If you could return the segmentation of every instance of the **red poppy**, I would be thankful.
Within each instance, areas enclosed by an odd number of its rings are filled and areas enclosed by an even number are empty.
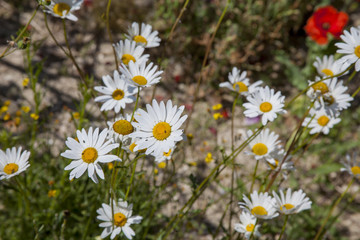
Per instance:
[[[306,25],[304,28],[308,35],[315,41],[319,44],[326,44],[328,41],[327,35],[328,33],[332,34],[335,38],[339,38],[342,33],[344,28],[348,21],[348,15],[344,12],[338,12],[334,7],[330,6],[325,6],[327,7],[322,7],[317,9],[314,13],[308,20]]]

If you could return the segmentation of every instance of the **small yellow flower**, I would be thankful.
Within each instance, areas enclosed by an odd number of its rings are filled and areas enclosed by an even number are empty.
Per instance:
[[[190,166],[195,166],[193,167],[197,166],[197,163],[193,161],[188,163]]]
[[[223,107],[222,104],[215,104],[217,105],[213,105],[212,108],[214,110],[219,110]]]
[[[6,100],[4,103],[4,106],[8,106],[12,103],[11,102],[10,100]]]
[[[24,78],[22,83],[23,87],[26,87],[27,86],[29,82],[29,78]]]
[[[154,169],[154,174],[157,175],[158,173],[158,169]]]
[[[213,161],[214,159],[213,160],[212,155],[209,151],[209,153],[207,153],[207,155],[205,159],[206,163],[209,163]]]
[[[19,126],[21,122],[21,118],[19,117],[17,117],[13,120],[15,121],[15,125],[18,126]]]
[[[75,112],[72,114],[74,119],[79,119],[80,117],[80,113],[79,112]]]
[[[7,112],[8,110],[8,106],[5,105],[0,108],[0,113]]]
[[[162,169],[166,167],[166,162],[164,161],[165,162],[160,162],[158,165],[158,167]]]
[[[9,113],[8,114],[7,112],[3,118],[4,121],[6,121],[10,120],[11,117]]]
[[[28,113],[30,111],[30,107],[28,106],[23,106],[21,107],[22,111],[25,111],[23,112]]]
[[[223,116],[221,113],[214,113],[213,116],[214,119],[217,120],[224,117]]]
[[[186,135],[188,140],[192,140],[194,137],[192,133],[189,133]]]
[[[112,170],[114,168],[114,164],[112,163],[108,163],[107,165],[109,170]]]
[[[48,197],[51,198],[56,196],[57,192],[57,190],[49,190],[48,193]]]
[[[38,120],[39,119],[39,115],[35,113],[31,113],[30,116],[32,118],[35,120]]]
[[[16,111],[16,116],[19,117],[21,116],[21,111],[19,110]]]

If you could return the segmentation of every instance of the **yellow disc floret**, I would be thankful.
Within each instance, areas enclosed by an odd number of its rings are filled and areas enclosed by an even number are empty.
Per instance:
[[[122,213],[118,213],[114,214],[114,225],[119,226],[117,227],[122,227],[126,224],[127,220],[126,216]]]
[[[136,36],[134,36],[133,39],[135,42],[145,44],[143,45],[147,45],[147,41],[146,38],[142,37],[144,36],[138,35]]]
[[[92,147],[88,147],[90,148],[86,148],[82,153],[82,160],[87,163],[91,163],[95,162],[95,161],[98,157],[98,153],[96,149]]]
[[[3,170],[6,174],[10,175],[17,172],[19,168],[20,167],[16,164],[14,163],[10,163],[6,165],[5,166]]]
[[[325,74],[326,76],[330,76],[330,77],[334,75],[335,74],[331,71],[333,70],[327,69],[323,69],[321,72]]]
[[[237,90],[239,93],[243,92],[247,92],[248,91],[248,87],[242,82],[237,82],[233,84],[234,91],[235,90]]]
[[[328,86],[323,82],[317,82],[319,83],[315,83],[312,87],[314,90],[315,91],[319,91],[322,93],[320,94],[324,94],[328,92],[329,92]]]
[[[251,211],[251,213],[254,215],[259,215],[264,216],[268,214],[265,208],[261,206],[258,206],[254,207]]]
[[[156,139],[161,141],[164,140],[170,136],[171,132],[171,126],[166,122],[160,122],[156,124],[153,129],[153,135]]]
[[[285,204],[281,206],[280,205],[280,210],[283,210],[285,208],[287,210],[289,210],[295,207],[294,205],[287,203]]]
[[[116,133],[123,135],[127,135],[133,132],[134,130],[134,129],[130,122],[126,120],[122,119],[117,121],[113,124],[113,128]]]
[[[318,118],[318,123],[319,125],[324,127],[325,126],[327,125],[330,119],[326,116],[322,116]]]
[[[359,166],[355,166],[351,168],[351,172],[352,172],[354,176],[359,175],[360,175],[360,167]]]
[[[246,227],[246,231],[248,232],[252,232],[254,228],[254,224],[248,224]]]
[[[136,62],[135,58],[131,55],[129,54],[123,54],[122,59],[121,57],[122,62],[126,65],[129,65],[127,64],[131,61]]]
[[[360,58],[360,45],[359,45],[355,48],[354,52],[357,57]]]
[[[142,86],[147,84],[147,81],[145,77],[138,75],[139,76],[134,76],[132,79],[134,82]]]
[[[124,95],[125,95],[123,90],[117,89],[112,93],[112,98],[116,100],[120,100],[123,99]]]
[[[70,6],[68,4],[64,3],[58,3],[54,5],[53,11],[54,13],[60,16],[63,16],[63,13],[65,10],[67,15],[70,10]]]
[[[268,149],[266,145],[262,143],[259,143],[255,144],[252,148],[252,150],[255,155],[260,155],[258,156],[265,155],[268,151]]]
[[[272,110],[272,104],[268,102],[264,102],[260,104],[260,110],[263,112],[268,112]]]

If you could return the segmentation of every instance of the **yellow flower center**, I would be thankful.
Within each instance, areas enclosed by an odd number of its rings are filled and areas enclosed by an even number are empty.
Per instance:
[[[322,116],[318,118],[318,123],[319,125],[324,127],[325,126],[327,125],[330,119],[326,116]]]
[[[353,175],[357,176],[356,175],[360,174],[360,167],[359,166],[355,166],[351,168],[351,172],[353,173]]]
[[[360,45],[358,45],[355,49],[355,51],[354,52],[357,57],[360,58]]]
[[[133,39],[135,42],[145,44],[143,45],[147,45],[147,41],[146,38],[142,37],[144,36],[138,35],[136,36],[134,36]]]
[[[90,148],[86,148],[82,153],[82,160],[87,163],[93,163],[98,157],[98,153],[96,149],[92,147],[88,147]]]
[[[119,226],[117,227],[122,227],[126,224],[127,220],[126,216],[124,214],[120,213],[116,213],[115,215],[114,213],[114,225]]]
[[[283,208],[286,208],[284,209],[289,210],[295,207],[294,205],[286,203],[287,204],[282,205],[280,208],[280,210],[283,210]]]
[[[158,164],[158,167],[162,169],[166,167],[166,162],[162,162]]]
[[[268,151],[268,149],[266,145],[262,143],[259,143],[255,144],[252,148],[252,150],[255,155],[260,155],[258,156],[265,155]]]
[[[146,85],[147,83],[147,81],[145,77],[138,75],[139,76],[134,76],[132,79],[134,82],[140,85]]]
[[[130,151],[133,152],[134,152],[134,147],[135,149],[136,145],[137,144],[133,143],[129,146]]]
[[[268,112],[272,110],[272,104],[268,102],[263,102],[262,104],[261,102],[260,109],[262,112]]]
[[[323,69],[321,72],[325,74],[327,76],[332,76],[335,74],[329,69]]]
[[[259,215],[263,216],[268,214],[265,208],[261,206],[258,206],[254,207],[251,211],[251,213],[254,215]]]
[[[268,162],[268,164],[272,170],[274,170],[278,167],[279,161],[275,159],[275,164],[272,164]]]
[[[246,231],[251,232],[252,232],[254,228],[254,224],[248,224],[246,227]]]
[[[60,16],[63,16],[63,12],[66,11],[66,15],[70,10],[70,6],[68,4],[64,3],[59,3],[55,4],[55,5],[53,9],[54,13]]]
[[[237,82],[233,84],[234,91],[235,90],[239,89],[238,90],[239,93],[243,92],[247,92],[248,91],[248,87],[242,82]]]
[[[163,154],[165,157],[169,157],[171,153],[171,148],[168,152],[164,152]]]
[[[332,105],[335,101],[334,97],[330,95],[331,96],[324,96],[324,99],[325,103],[329,104],[327,105]]]
[[[127,135],[133,132],[134,130],[134,129],[130,122],[126,120],[122,119],[117,121],[113,124],[113,128],[116,133],[123,135]]]
[[[328,92],[329,92],[328,86],[324,83],[323,82],[319,82],[315,84],[311,87],[316,91],[320,91],[322,93],[320,94],[324,94]]]
[[[17,172],[19,168],[20,167],[16,164],[14,163],[10,163],[6,165],[5,166],[3,170],[6,174],[10,175]]]
[[[129,65],[127,64],[131,61],[136,62],[135,58],[131,55],[129,54],[123,54],[122,59],[121,57],[122,62],[126,65]]]
[[[171,132],[171,126],[166,122],[160,122],[156,124],[153,129],[153,135],[156,139],[161,141],[164,140],[170,136]]]
[[[125,92],[119,89],[116,89],[112,94],[112,98],[116,100],[120,100],[123,99],[123,98],[125,94],[123,93]]]

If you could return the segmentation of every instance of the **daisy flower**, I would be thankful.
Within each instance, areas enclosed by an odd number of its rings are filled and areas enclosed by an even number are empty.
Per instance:
[[[26,151],[21,152],[22,148],[20,146],[17,150],[14,146],[13,148],[9,148],[4,151],[0,150],[0,180],[4,179],[8,179],[19,174],[27,169],[30,165],[28,161],[30,154],[30,152],[25,150]]]
[[[135,63],[131,61],[130,63],[129,61],[128,69],[123,63],[120,69],[120,70],[125,76],[128,83],[139,87],[148,87],[153,85],[159,82],[161,78],[160,75],[164,72],[162,71],[157,71],[158,66],[153,66],[153,65],[152,61],[150,64],[146,65],[146,61],[141,63],[135,62]]]
[[[135,22],[133,22],[131,26],[128,29],[128,34],[125,35],[127,39],[134,41],[138,44],[146,48],[150,48],[157,47],[160,45],[161,40],[158,36],[158,31],[153,31],[152,33],[152,26],[148,24],[142,23],[140,28],[139,24]]]
[[[68,19],[73,21],[77,21],[79,19],[74,15],[71,13],[74,11],[79,10],[81,5],[83,2],[83,0],[51,0],[51,1],[50,5],[44,5],[45,7],[44,12],[49,13],[53,16],[62,18],[63,19]]]
[[[137,149],[134,148],[138,145],[137,143],[139,140],[139,138],[137,138],[131,137],[131,141],[127,144],[123,145],[122,150],[123,148],[126,152],[131,153],[137,153],[135,152],[145,153],[146,149],[147,148],[141,149],[137,148]]]
[[[313,64],[317,71],[320,76],[325,77],[331,77],[335,75],[337,75],[344,71],[348,66],[348,64],[340,63],[339,61],[335,61],[334,58],[333,54],[329,56],[325,55],[322,59],[318,57],[316,57],[316,61]],[[345,72],[344,75],[346,74]]]
[[[349,173],[351,175],[355,177],[356,177],[360,178],[360,161],[357,161],[356,158],[356,153],[354,153],[353,156],[347,155],[346,156],[346,161],[342,161],[342,163],[344,166],[344,168],[341,168],[341,171],[345,171]]]
[[[96,183],[98,183],[97,175],[102,179],[104,179],[104,173],[99,163],[108,163],[116,160],[121,161],[121,159],[114,155],[106,154],[119,146],[119,143],[112,143],[112,139],[105,142],[108,131],[109,130],[105,129],[99,134],[99,129],[97,128],[93,131],[93,127],[90,127],[88,133],[83,128],[82,131],[77,130],[77,135],[78,141],[72,138],[68,137],[65,143],[70,150],[67,150],[61,154],[62,157],[74,160],[66,167],[65,166],[65,170],[71,170],[69,179],[78,178],[83,175],[83,173],[88,169],[88,176]]]
[[[145,62],[148,60],[149,56],[148,54],[142,55],[145,49],[143,46],[137,46],[135,41],[131,41],[127,39],[125,40],[120,40],[119,43],[113,45],[115,49],[118,58],[121,60],[123,64],[128,65],[131,61],[140,63]]]
[[[159,163],[163,162],[167,160],[170,160],[175,149],[175,145],[173,148],[169,148],[171,149],[167,152],[160,153],[159,155],[154,155],[155,159],[155,162]]]
[[[131,118],[132,116],[128,114],[127,113],[125,117],[121,115],[116,118],[114,122],[110,121],[107,122],[108,126],[109,126],[108,139],[112,139],[116,141],[119,139],[122,142],[127,141],[125,140],[129,139],[129,134],[131,134],[134,130],[134,128],[131,122]]]
[[[279,91],[275,93],[274,89],[270,89],[267,85],[265,88],[260,88],[252,94],[247,97],[248,103],[242,104],[246,109],[243,114],[247,117],[253,118],[262,115],[262,124],[265,125],[269,121],[273,121],[277,117],[277,113],[286,113],[286,110],[283,110],[285,97],[281,96],[281,92]]]
[[[269,170],[278,171],[279,171],[279,165],[284,158],[286,153],[284,150],[285,149],[281,149],[277,148],[277,151],[272,151],[269,155],[269,156],[266,160],[269,167],[268,168]],[[293,162],[291,160],[292,155],[288,155],[285,160],[281,167],[281,170],[287,170],[291,171],[295,169]]]
[[[305,118],[302,124],[302,126],[307,127],[311,129],[310,134],[320,133],[321,132],[326,135],[328,134],[330,129],[334,127],[333,126],[341,121],[341,119],[328,114],[324,108],[322,108],[317,110],[313,109],[310,110],[310,117]]]
[[[316,77],[315,80],[316,81],[308,81],[308,85],[307,96],[312,99],[318,98],[319,97],[329,92],[329,84],[331,80],[331,79],[322,80],[320,77]]]
[[[292,193],[292,189],[288,188],[285,196],[283,191],[282,190],[278,191],[280,192],[280,197],[274,190],[273,193],[273,197],[274,195],[276,201],[276,205],[275,205],[278,211],[285,215],[294,214],[298,213],[304,210],[310,209],[312,203],[308,197],[306,197],[306,195],[301,189]]]
[[[145,154],[149,155],[150,154],[156,156],[168,151],[175,146],[176,142],[183,140],[183,130],[179,129],[183,123],[187,119],[187,115],[180,117],[184,109],[184,106],[178,107],[173,105],[171,100],[168,100],[166,104],[162,101],[158,104],[154,99],[152,105],[148,104],[146,105],[147,111],[141,109],[137,110],[139,114],[135,114],[135,121],[133,124],[136,130],[130,137],[140,138],[136,143],[135,152],[139,149],[147,149]]]
[[[241,94],[242,95],[247,96],[251,93],[257,90],[262,83],[263,83],[261,80],[256,82],[252,84],[249,83],[249,78],[246,77],[247,73],[246,71],[241,72],[240,70],[235,67],[234,67],[228,76],[228,82],[220,83],[219,87],[224,87],[230,89],[231,91],[235,91]]]
[[[255,191],[250,195],[251,200],[244,195],[243,194],[243,198],[244,202],[239,202],[240,207],[249,210],[253,216],[254,215],[256,218],[265,219],[271,219],[276,217],[279,215],[276,211],[276,209],[274,206],[276,203],[275,199],[270,196],[267,192],[258,194],[258,193],[259,192]]]
[[[105,102],[101,107],[100,111],[106,111],[114,109],[115,113],[120,113],[120,109],[125,109],[126,105],[135,101],[137,99],[133,95],[139,91],[136,87],[129,85],[126,81],[124,76],[120,75],[118,71],[114,70],[114,80],[108,75],[102,77],[103,82],[105,86],[97,86],[93,88],[104,95],[96,97],[94,102]]]
[[[96,219],[103,221],[103,222],[99,224],[99,227],[103,227],[104,229],[101,235],[102,239],[106,237],[111,234],[110,238],[113,239],[122,232],[123,232],[127,239],[132,239],[133,236],[135,236],[135,232],[133,230],[130,226],[132,224],[139,224],[143,218],[140,216],[132,216],[132,204],[128,205],[129,204],[125,201],[119,198],[118,202],[113,201],[113,210],[112,212],[111,202],[109,205],[104,203],[103,202],[102,207],[97,210],[98,215]]]
[[[245,152],[250,155],[254,155],[255,159],[258,160],[265,159],[269,157],[270,157],[270,153],[271,153],[279,147],[277,146],[280,142],[278,139],[279,136],[273,132],[269,132],[271,131],[268,129],[263,130],[265,131],[260,132],[260,134],[255,137],[249,144],[249,146],[251,150],[251,152]],[[253,132],[250,130],[247,132],[248,138],[253,135]]]
[[[334,45],[338,47],[337,53],[341,53],[346,55],[342,57],[338,60],[342,63],[353,64],[355,64],[355,70],[358,71],[360,70],[360,60],[359,62],[360,56],[360,31],[354,27],[351,27],[350,32],[345,30],[343,34],[340,37],[344,42],[337,43]]]
[[[253,231],[253,235],[257,237],[260,237],[261,235],[258,229],[262,226],[256,223],[256,218],[248,212],[247,211],[243,211],[240,216],[240,223],[236,223],[235,226],[235,231],[242,233],[244,233],[246,239],[249,239]]]

